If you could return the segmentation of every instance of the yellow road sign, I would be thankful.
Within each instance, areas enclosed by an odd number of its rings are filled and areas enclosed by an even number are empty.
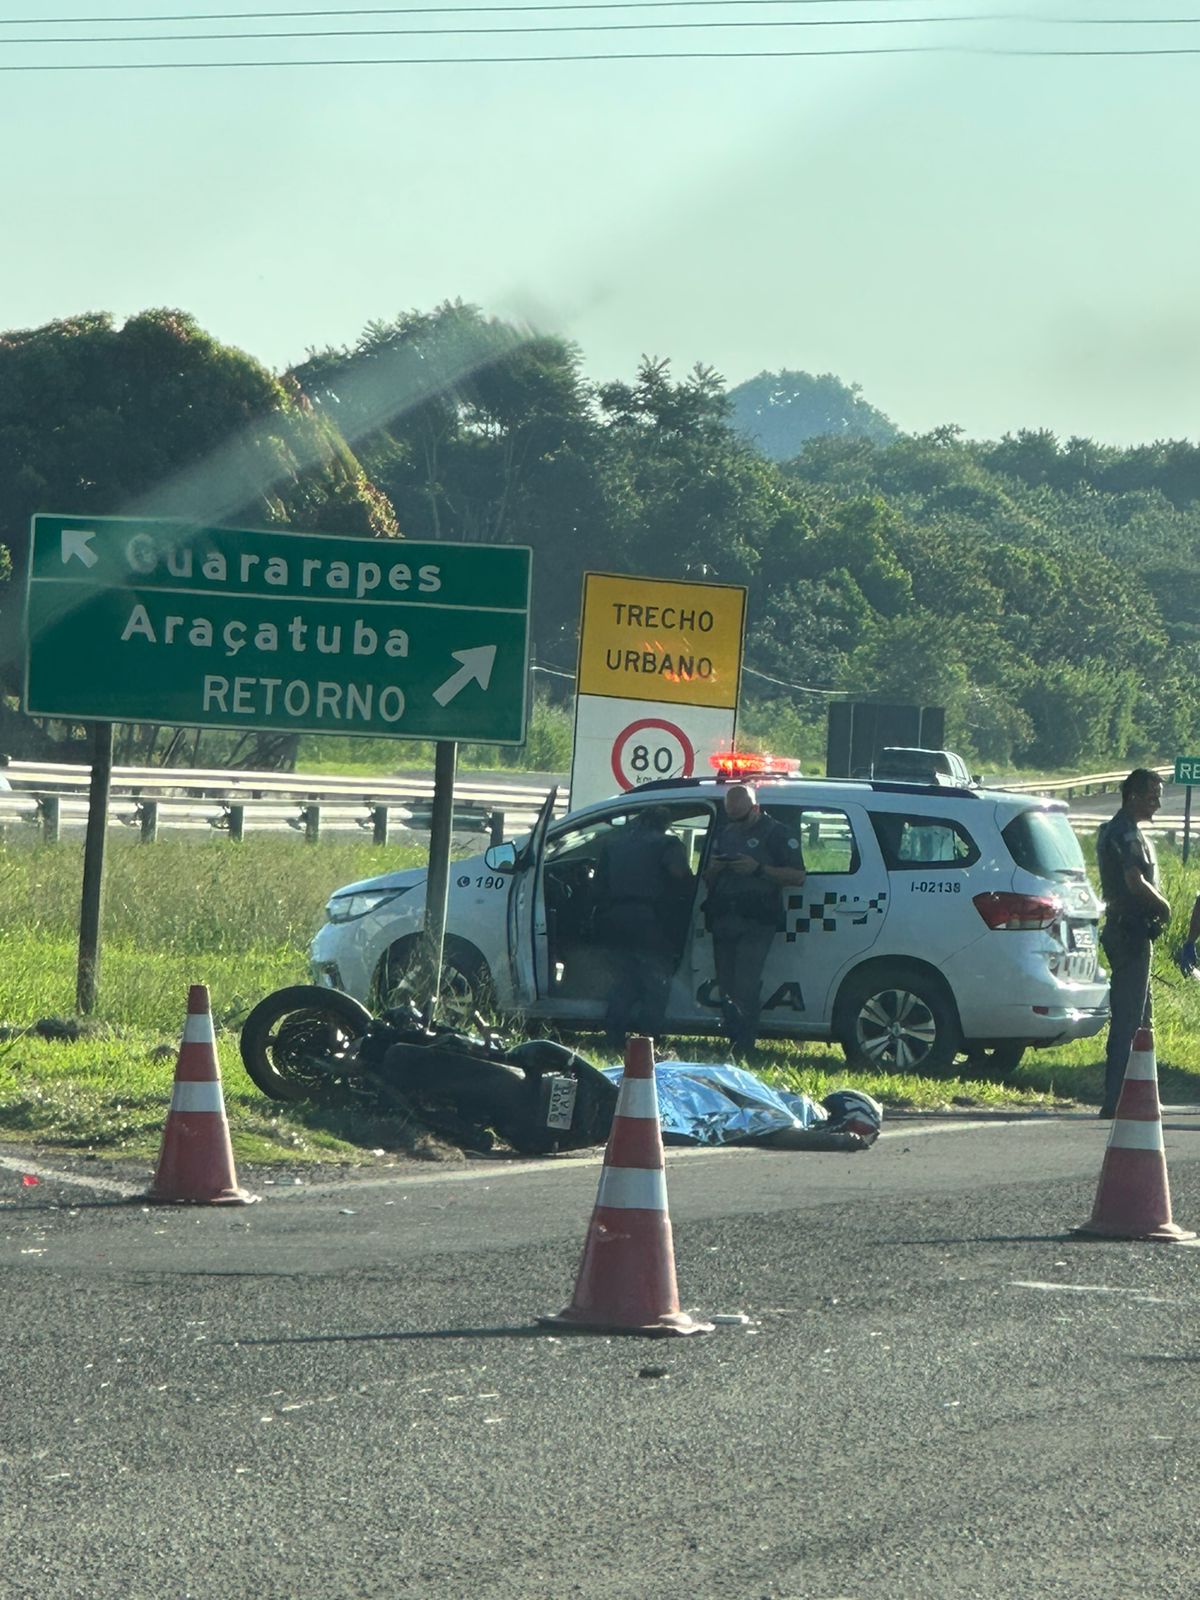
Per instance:
[[[739,690],[746,598],[744,587],[691,583],[589,572],[584,578],[577,693],[671,704],[736,708]]]

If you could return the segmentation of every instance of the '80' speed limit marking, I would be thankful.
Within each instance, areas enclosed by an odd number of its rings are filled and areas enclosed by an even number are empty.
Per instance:
[[[612,751],[612,772],[620,788],[627,791],[646,783],[670,778],[689,777],[694,773],[695,749],[687,734],[676,724],[660,718],[643,718],[629,725],[614,740]]]

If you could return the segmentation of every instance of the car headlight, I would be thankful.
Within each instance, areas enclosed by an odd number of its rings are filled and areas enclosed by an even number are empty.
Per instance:
[[[326,916],[331,923],[343,923],[363,917],[408,892],[407,887],[370,890],[334,897],[327,903]]]

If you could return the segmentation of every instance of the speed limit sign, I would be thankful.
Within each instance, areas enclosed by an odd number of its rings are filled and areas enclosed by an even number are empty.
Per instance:
[[[693,776],[695,764],[695,749],[687,734],[676,723],[660,718],[642,718],[625,727],[614,740],[611,761],[613,774],[620,788],[627,791],[646,783],[663,779]]]
[[[705,776],[714,754],[734,748],[735,739],[734,711],[723,708],[685,706],[680,708],[652,706],[642,702],[593,696],[578,696],[571,776],[571,808],[629,792],[649,783]]]

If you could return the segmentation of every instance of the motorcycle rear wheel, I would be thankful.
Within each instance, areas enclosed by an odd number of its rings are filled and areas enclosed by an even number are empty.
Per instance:
[[[297,985],[277,991],[258,1004],[245,1019],[240,1036],[241,1057],[249,1077],[264,1094],[279,1101],[297,1101],[318,1098],[338,1079],[357,1075],[350,1049],[365,1033],[372,1019],[370,1012],[348,994],[313,985]]]

